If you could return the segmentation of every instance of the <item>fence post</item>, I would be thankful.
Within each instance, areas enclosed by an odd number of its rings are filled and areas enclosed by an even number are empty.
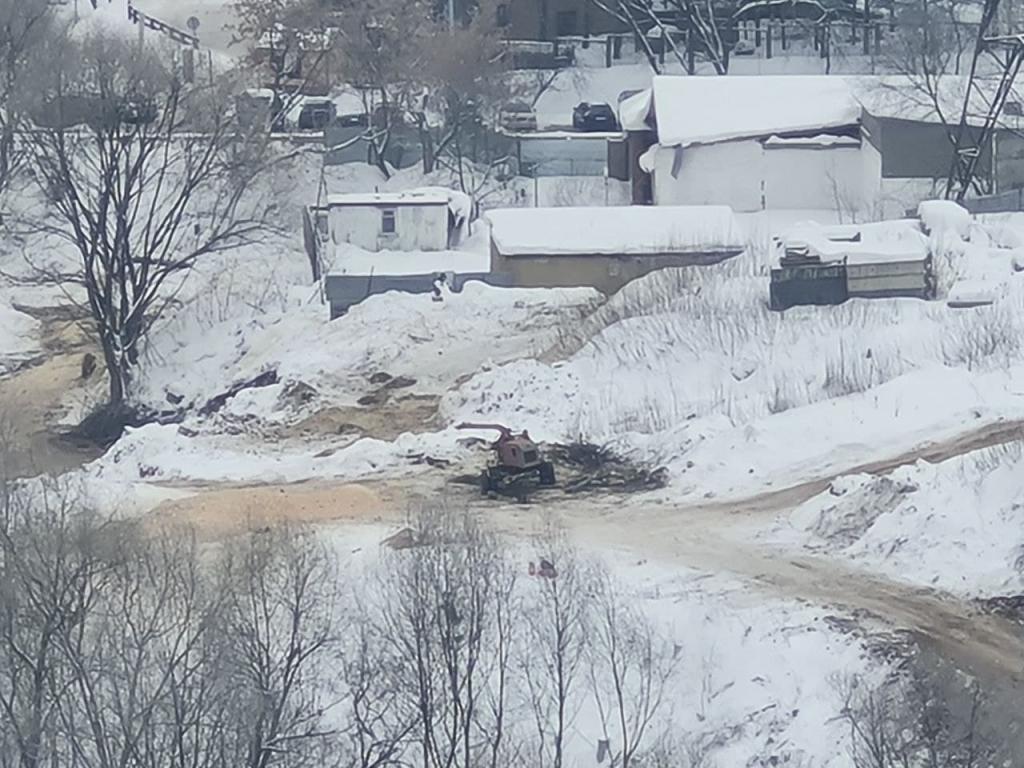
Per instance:
[[[773,26],[772,21],[769,19],[766,24],[766,35],[765,39],[766,43],[766,58],[771,60],[773,53],[773,33],[772,35]]]

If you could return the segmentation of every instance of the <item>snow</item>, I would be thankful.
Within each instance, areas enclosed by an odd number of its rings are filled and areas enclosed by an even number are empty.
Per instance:
[[[651,114],[652,104],[652,91],[648,88],[623,100],[619,106],[619,118],[620,124],[625,131],[648,131],[651,127],[649,119]]]
[[[1000,447],[983,449],[936,464],[921,461],[901,468],[887,476],[852,475],[834,482],[832,490],[813,498],[793,513],[787,527],[773,534],[778,540],[792,540],[900,581],[947,590],[970,597],[1000,594],[1019,594],[1024,588],[1024,514],[1019,479],[1024,466],[1023,444],[1018,441]]]
[[[32,317],[15,309],[0,289],[0,375],[5,373],[32,358],[42,353],[39,337],[41,330],[40,324]]]
[[[867,685],[874,685],[886,675],[886,665],[873,656],[857,638],[834,628],[828,611],[785,599],[751,594],[748,587],[736,580],[637,556],[623,546],[608,546],[583,539],[577,543],[580,558],[608,573],[629,605],[649,621],[668,652],[677,653],[676,666],[665,692],[665,699],[648,729],[647,747],[664,732],[678,749],[701,753],[705,766],[814,765],[823,768],[848,768],[847,727],[839,716],[844,702],[836,680],[857,676]],[[383,563],[381,543],[395,529],[376,523],[341,523],[322,527],[319,535],[353,567],[352,583],[373,583],[375,570]],[[571,685],[569,713],[571,722],[564,745],[566,766],[593,766],[595,745],[608,735],[589,691],[590,683],[582,669]],[[525,575],[527,562],[536,556],[533,542],[518,536],[505,540],[512,562],[523,574],[516,586],[517,596],[530,600],[537,584]],[[507,723],[511,739],[533,727],[529,718],[517,717]],[[670,765],[690,764],[681,755]],[[510,695],[516,697],[521,689],[513,684]]]
[[[810,252],[824,260],[844,260],[849,264],[867,264],[921,261],[929,257],[929,239],[921,233],[919,222],[907,220],[858,225],[825,226],[810,222],[801,222],[780,239],[786,248],[808,248]]]
[[[575,207],[503,209],[489,211],[486,215],[492,226],[492,240],[503,255],[580,254],[609,255],[632,255],[698,252],[739,251],[745,247],[746,240],[731,209],[726,206],[615,206],[603,208]]]
[[[947,296],[947,304],[952,307],[973,307],[993,304],[997,297],[997,294],[989,283],[982,281],[963,280],[956,283],[950,290]]]
[[[811,137],[782,137],[773,135],[767,138],[763,143],[765,147],[858,147],[862,144],[859,138],[826,134],[821,134]]]
[[[774,252],[753,238],[746,254],[716,267],[662,272],[633,282],[577,330],[580,340],[559,363],[525,359],[475,376],[442,400],[445,418],[512,422],[547,440],[585,439],[609,443],[641,460],[668,467],[674,482],[666,499],[742,497],[846,471],[881,458],[898,457],[932,440],[954,440],[1000,420],[1024,416],[1022,393],[1024,285],[1010,267],[1014,251],[997,243],[1017,244],[1012,218],[972,224],[970,242],[945,237],[930,244],[938,249],[935,266],[940,284],[980,282],[999,297],[995,304],[966,312],[919,300],[852,300],[841,306],[807,308],[780,315],[765,309],[767,263]],[[862,258],[922,258],[928,245],[916,222],[895,221],[876,224],[801,228],[822,238],[861,235]],[[770,221],[746,219],[752,233],[774,230]],[[848,243],[828,243],[832,248],[850,250]]]
[[[413,190],[397,192],[347,193],[330,194],[327,198],[327,206],[370,205],[448,205],[449,197],[433,191]]]
[[[380,371],[417,380],[408,391],[417,394],[439,394],[461,376],[495,364],[538,352],[551,342],[551,330],[566,318],[576,317],[596,302],[598,294],[590,289],[500,289],[472,281],[440,303],[427,296],[394,292],[369,297],[349,310],[344,316],[328,323],[326,309],[316,298],[315,288],[294,290],[282,309],[245,318],[229,318],[213,323],[185,318],[161,329],[151,341],[155,348],[139,393],[145,401],[160,406],[169,391],[198,406],[236,382],[248,380],[267,369],[276,369],[283,388],[288,382],[301,382],[317,390],[320,408],[335,405],[353,406],[370,388],[368,377]],[[268,419],[286,417],[275,400],[281,389],[267,388],[271,403],[256,404],[251,412],[241,408],[238,414]]]
[[[718,142],[763,135],[840,127],[860,123],[862,108],[843,79],[830,76],[732,76],[717,78],[677,76],[658,76],[653,79],[653,98],[657,116],[659,144],[666,147]]]
[[[971,214],[964,208],[951,200],[930,200],[921,202],[918,207],[918,214],[927,232],[932,233],[938,233],[949,232],[963,238],[968,236],[972,221]]]

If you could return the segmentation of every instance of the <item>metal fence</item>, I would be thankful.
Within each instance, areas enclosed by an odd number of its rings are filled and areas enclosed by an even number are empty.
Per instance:
[[[973,214],[1015,212],[1024,211],[1024,188],[1020,188],[1001,193],[964,200],[962,205]]]

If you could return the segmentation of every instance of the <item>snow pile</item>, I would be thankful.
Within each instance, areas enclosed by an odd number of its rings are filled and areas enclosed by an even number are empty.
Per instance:
[[[600,255],[640,255],[739,252],[745,248],[746,237],[729,206],[623,206],[602,208],[575,207],[502,209],[489,211],[486,215],[492,226],[492,239],[503,256],[557,254]]]
[[[806,503],[793,514],[791,524],[805,533],[804,544],[819,548],[896,579],[974,596],[1022,592],[1024,585],[1024,499],[1019,477],[1024,469],[1024,443],[1014,442],[993,448],[985,448],[935,465],[923,462],[897,469],[890,477],[852,476],[834,484],[833,489]]]
[[[619,118],[620,124],[625,131],[646,131],[651,130],[650,120],[652,105],[652,89],[646,89],[639,93],[633,94],[619,103]]]
[[[357,439],[339,437],[324,443],[305,441],[258,442],[247,436],[201,434],[193,437],[173,425],[153,424],[129,431],[104,457],[86,467],[85,476],[90,484],[149,482],[280,484],[316,479],[353,481],[367,479],[383,473],[393,476],[419,473],[432,468],[421,459],[425,454],[441,460],[456,461],[467,456],[466,450],[459,445],[458,438],[463,436],[453,430],[432,434],[402,434],[393,442],[369,438]]]
[[[951,200],[931,200],[921,202],[918,207],[918,214],[927,233],[934,234],[949,232],[961,238],[967,238],[970,232],[972,221],[971,214],[964,208]]]
[[[922,232],[918,222],[897,220],[859,225],[821,225],[814,222],[801,222],[779,239],[785,249],[805,248],[824,260],[839,260],[846,259],[848,263],[876,263],[893,261],[924,260],[929,254],[929,240]]]
[[[301,382],[316,391],[319,405],[351,405],[370,388],[369,377],[380,372],[413,378],[415,383],[406,391],[417,394],[440,394],[460,377],[495,364],[538,352],[553,341],[552,328],[581,314],[599,298],[592,289],[499,289],[472,281],[440,303],[427,296],[391,292],[374,296],[352,308],[344,317],[328,322],[326,308],[307,290],[293,294],[285,311],[228,319],[210,326],[197,323],[166,330],[159,339],[159,360],[144,371],[146,399],[156,404],[165,403],[166,392],[198,406],[235,382],[248,380],[265,371],[277,370],[279,384],[260,391],[248,409],[240,405],[236,410],[267,419],[279,408],[278,397],[290,384]]]

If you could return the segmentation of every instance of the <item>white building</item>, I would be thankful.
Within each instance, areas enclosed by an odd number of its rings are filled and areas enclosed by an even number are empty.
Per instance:
[[[851,221],[902,216],[923,200],[943,196],[953,157],[950,128],[943,120],[958,116],[963,107],[967,78],[947,77],[938,90],[941,112],[913,79],[899,76],[729,76],[723,77],[657,76],[649,89],[624,100],[620,106],[620,118],[627,137],[624,150],[615,156],[613,177],[632,181],[633,203],[664,205],[729,205],[739,213],[770,209],[831,210]],[[978,172],[997,193],[1024,187],[1023,143],[1006,117],[982,148]],[[984,121],[992,86],[975,88],[967,119],[975,131]]]
[[[843,78],[812,76],[764,77],[654,77],[652,90],[636,96],[623,105],[623,121],[628,131],[654,127],[654,143],[638,158],[639,168],[650,174],[652,201],[657,205],[730,205],[737,213],[771,209],[831,209],[839,207],[857,211],[868,208],[880,193],[881,155],[861,134],[862,108]]]
[[[333,245],[351,244],[367,251],[440,251],[449,248],[449,234],[452,229],[449,196],[435,191],[408,191],[393,193],[367,193],[330,195],[327,202],[328,235]]]

